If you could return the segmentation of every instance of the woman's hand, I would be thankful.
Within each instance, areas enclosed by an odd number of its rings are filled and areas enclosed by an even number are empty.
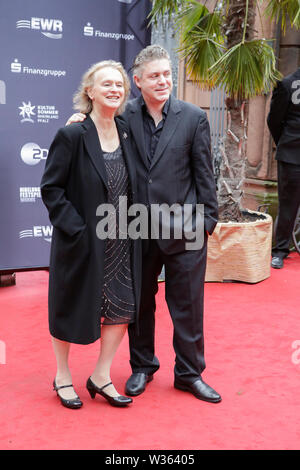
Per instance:
[[[69,125],[73,123],[80,122],[84,121],[86,119],[86,115],[82,113],[75,113],[69,118],[65,125]]]

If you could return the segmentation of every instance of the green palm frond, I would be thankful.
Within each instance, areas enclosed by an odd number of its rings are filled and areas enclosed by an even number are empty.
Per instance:
[[[204,88],[208,88],[214,85],[211,76],[211,68],[222,56],[224,50],[219,43],[214,40],[212,36],[199,28],[196,28],[186,36],[179,51],[181,53],[181,57],[186,60],[186,70],[191,79],[195,81]]]
[[[298,29],[300,28],[300,0],[269,0],[268,4],[266,8],[266,13],[271,19],[275,19],[277,23],[281,20],[281,29],[285,32],[287,24],[290,24]]]
[[[223,35],[221,29],[221,25],[222,19],[220,15],[216,13],[210,13],[206,6],[201,4],[194,0],[190,0],[189,5],[180,12],[178,16],[177,23],[178,27],[180,27],[182,34],[182,41],[189,43],[189,35],[195,31],[202,31],[216,40],[222,42],[223,40]]]
[[[185,30],[190,30],[197,26],[199,22],[203,19],[203,17],[209,13],[209,11],[206,6],[196,1],[190,0],[189,2],[186,2],[185,6],[181,10],[178,15],[178,21],[183,22]]]
[[[223,45],[223,35],[221,29],[221,16],[216,13],[210,13],[206,6],[194,0],[190,0],[189,4],[180,13],[176,23],[181,34],[180,40],[181,46],[179,49],[182,58],[185,59],[187,72],[191,79],[194,80],[203,87],[208,88],[212,86],[209,69],[221,56],[223,52],[222,43]]]
[[[152,0],[153,5],[149,16],[152,23],[157,24],[166,14],[167,20],[171,20],[173,16],[178,14],[182,7],[185,7],[189,2],[189,0]]]
[[[255,40],[242,42],[229,49],[210,69],[211,75],[211,80],[218,86],[222,86],[230,97],[237,99],[247,99],[268,91],[273,84],[282,77],[276,69],[276,61],[273,49],[264,39]]]

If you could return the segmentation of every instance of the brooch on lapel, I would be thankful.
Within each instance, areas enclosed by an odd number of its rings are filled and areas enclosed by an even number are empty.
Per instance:
[[[123,132],[123,138],[126,139],[127,139],[128,136],[126,132]]]

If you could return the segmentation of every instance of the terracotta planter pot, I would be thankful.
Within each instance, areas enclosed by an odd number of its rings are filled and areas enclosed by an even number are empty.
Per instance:
[[[237,223],[218,223],[214,232],[208,239],[208,252],[207,267],[205,281],[209,282],[238,281],[253,283],[259,282],[269,277],[271,268],[270,269],[272,241],[272,217],[264,213],[265,219],[251,222]]]

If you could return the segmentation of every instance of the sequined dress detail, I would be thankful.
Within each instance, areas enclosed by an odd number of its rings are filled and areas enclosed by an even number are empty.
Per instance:
[[[129,207],[129,178],[120,145],[114,152],[103,152],[108,184],[108,203],[114,207],[114,211],[109,216],[109,232],[112,233],[112,239],[108,238],[106,242],[104,273],[104,280],[102,296],[101,319],[101,324],[119,324],[130,323],[134,321],[135,311],[135,300],[134,296],[131,264],[132,248],[132,242],[128,235],[123,239],[119,237],[119,225],[120,197],[126,196]]]

